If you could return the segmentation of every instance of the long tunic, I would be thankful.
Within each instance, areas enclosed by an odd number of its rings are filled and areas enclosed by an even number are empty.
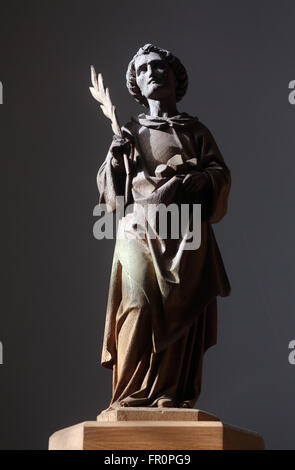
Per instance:
[[[116,196],[128,195],[128,202],[133,204],[132,211],[120,220],[112,267],[102,354],[102,365],[113,369],[113,394],[111,403],[113,407],[123,404],[131,406],[156,406],[159,399],[170,397],[176,405],[185,400],[194,404],[201,390],[202,359],[205,350],[216,343],[217,321],[217,309],[216,296],[229,296],[230,286],[211,225],[222,219],[226,213],[231,181],[230,173],[210,132],[198,119],[183,113],[172,118],[153,118],[143,115],[133,118],[123,127],[123,133],[132,143],[132,151],[128,161],[130,174],[127,179],[124,165],[113,157],[110,150],[98,173],[98,185],[101,203],[106,203],[110,211],[116,211]],[[188,250],[188,232],[182,230],[178,238],[162,237],[158,234],[156,211],[146,209],[161,204],[187,204],[191,207],[197,203],[201,204],[201,245],[197,248]],[[202,191],[186,192],[183,182],[186,175],[201,171],[206,178],[206,183]],[[192,215],[187,228],[191,229]]]

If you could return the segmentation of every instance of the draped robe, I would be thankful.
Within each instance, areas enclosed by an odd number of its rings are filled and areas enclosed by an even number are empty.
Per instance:
[[[196,118],[183,113],[171,118],[152,118],[143,114],[133,118],[122,128],[124,136],[131,141],[132,150],[128,160],[129,178],[122,160],[114,158],[110,150],[98,173],[97,180],[101,203],[107,203],[109,211],[116,211],[116,196],[127,195],[128,203],[133,203],[132,210],[120,220],[112,266],[101,361],[103,366],[113,369],[113,391],[111,406],[157,406],[158,399],[171,398],[176,406],[184,400],[189,400],[192,407],[200,394],[203,356],[205,351],[216,343],[217,321],[217,296],[227,296],[230,292],[230,286],[211,224],[216,223],[225,216],[231,183],[230,173],[210,131]],[[179,239],[163,238],[158,236],[153,213],[147,217],[144,210],[149,204],[201,204],[201,243],[198,249],[185,249],[186,234],[181,233]],[[202,172],[207,181],[201,191],[186,192],[183,182],[185,175]]]

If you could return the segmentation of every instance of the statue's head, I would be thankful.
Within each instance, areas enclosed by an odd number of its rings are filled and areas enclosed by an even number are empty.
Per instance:
[[[140,48],[129,64],[126,75],[127,85],[128,90],[135,98],[139,102],[148,108],[148,99],[160,100],[169,97],[174,97],[176,102],[181,100],[186,92],[188,84],[188,78],[186,70],[180,61],[168,51],[149,44],[147,44]]]

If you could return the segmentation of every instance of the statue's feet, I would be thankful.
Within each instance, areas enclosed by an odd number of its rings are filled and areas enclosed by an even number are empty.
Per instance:
[[[128,407],[129,406],[127,402],[123,400],[120,402],[120,406],[123,407]]]
[[[179,404],[179,407],[182,408],[193,408],[193,404],[192,400],[185,400]]]
[[[157,407],[162,408],[173,408],[175,407],[175,403],[172,399],[168,398],[162,398],[157,401]]]

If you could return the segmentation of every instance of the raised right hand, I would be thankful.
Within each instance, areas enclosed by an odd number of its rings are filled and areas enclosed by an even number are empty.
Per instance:
[[[114,158],[118,160],[122,159],[124,154],[125,154],[130,157],[131,149],[131,144],[129,140],[125,138],[121,138],[120,136],[116,135],[114,135],[112,145],[111,143],[110,150]]]

